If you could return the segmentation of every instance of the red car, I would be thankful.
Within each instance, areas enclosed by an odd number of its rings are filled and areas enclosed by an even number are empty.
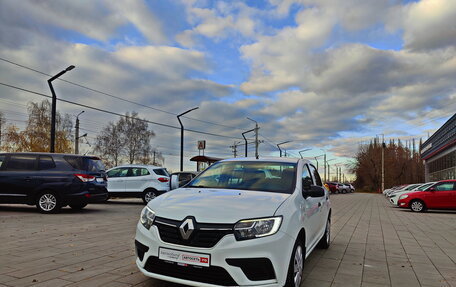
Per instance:
[[[436,183],[425,190],[421,191],[413,192],[404,194],[399,197],[398,203],[398,207],[409,208],[413,211],[418,212],[423,212],[429,209],[456,209],[456,180],[444,180]]]

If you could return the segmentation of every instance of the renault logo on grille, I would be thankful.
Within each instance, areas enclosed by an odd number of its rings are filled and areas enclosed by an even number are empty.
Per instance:
[[[188,240],[193,232],[194,230],[194,221],[192,218],[188,218],[184,220],[184,222],[180,225],[179,230],[181,235],[184,240]]]

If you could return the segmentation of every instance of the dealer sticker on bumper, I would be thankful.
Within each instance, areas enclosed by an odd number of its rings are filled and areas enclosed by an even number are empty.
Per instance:
[[[210,255],[208,254],[195,253],[163,248],[159,248],[159,259],[169,261],[175,262],[181,265],[185,265],[185,264],[201,266],[206,267],[210,267]]]

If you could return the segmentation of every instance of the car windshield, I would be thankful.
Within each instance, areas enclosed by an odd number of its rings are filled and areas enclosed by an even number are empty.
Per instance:
[[[199,176],[194,179],[187,187],[213,188],[222,189],[233,189],[250,190],[270,192],[286,193],[290,194],[294,191],[296,170],[296,163],[270,162],[228,161],[226,162],[220,162],[213,165],[207,169]]]
[[[424,184],[414,189],[414,190],[419,191],[423,191],[430,186],[434,184],[435,183],[427,183],[429,184]]]

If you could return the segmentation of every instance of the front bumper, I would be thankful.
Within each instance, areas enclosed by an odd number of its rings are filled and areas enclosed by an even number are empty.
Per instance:
[[[285,284],[290,258],[295,241],[292,237],[280,231],[272,236],[241,241],[236,241],[233,234],[225,235],[213,248],[202,248],[178,245],[164,242],[160,239],[158,228],[154,225],[148,230],[140,223],[138,223],[135,240],[146,247],[147,251],[143,255],[136,259],[136,263],[141,272],[147,276],[176,283],[194,286],[212,287],[217,286],[260,286],[271,287],[282,286]],[[218,285],[214,282],[208,283],[204,283],[193,277],[191,281],[187,276],[180,276],[178,271],[172,276],[155,273],[150,268],[146,268],[146,264],[149,259],[156,261],[159,255],[159,247],[188,252],[210,254],[210,266],[220,269],[224,269],[234,281],[237,284],[226,284]],[[250,280],[240,267],[233,266],[227,263],[226,259],[250,259],[252,258],[267,258],[272,264],[275,275],[275,279],[263,280]],[[199,267],[209,271],[208,267]],[[195,268],[190,265],[185,268]],[[183,268],[174,266],[171,268]],[[176,264],[174,263],[165,263],[168,264]]]

